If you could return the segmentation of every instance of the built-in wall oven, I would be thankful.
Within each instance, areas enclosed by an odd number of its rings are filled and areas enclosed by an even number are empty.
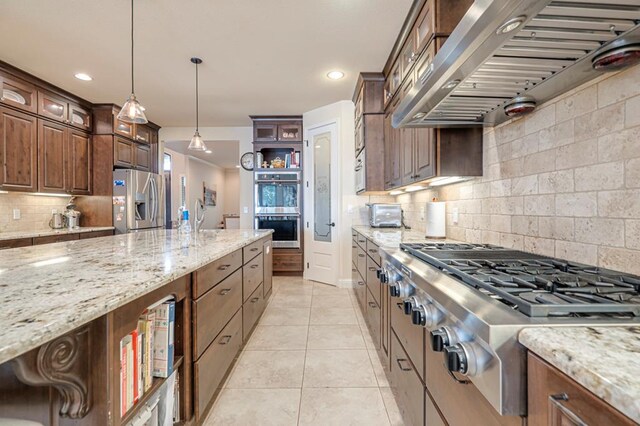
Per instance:
[[[280,248],[300,248],[301,220],[301,175],[299,171],[288,171],[284,169],[256,173],[254,201],[255,205],[255,229],[273,229],[273,247]]]

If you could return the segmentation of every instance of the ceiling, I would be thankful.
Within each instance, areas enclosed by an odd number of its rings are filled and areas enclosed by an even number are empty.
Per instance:
[[[231,141],[205,141],[207,148],[212,151],[210,154],[200,151],[192,151],[188,150],[189,141],[165,141],[165,147],[176,152],[200,159],[226,169],[235,169],[239,162],[240,155],[239,152],[239,141],[233,140]]]
[[[198,55],[204,61],[200,68],[200,126],[233,126],[250,125],[248,114],[299,114],[342,99],[351,99],[358,72],[381,70],[413,0],[135,0],[136,58],[136,95],[146,108],[149,119],[162,126],[190,126],[194,124],[194,66],[188,59]],[[130,53],[129,40],[130,2],[126,0],[2,0],[0,4],[3,32],[12,37],[0,37],[0,58],[5,61],[90,101],[122,104],[130,92]],[[335,68],[347,74],[341,81],[330,81],[325,74]],[[83,82],[72,77],[77,72],[86,72],[95,79],[90,82]]]

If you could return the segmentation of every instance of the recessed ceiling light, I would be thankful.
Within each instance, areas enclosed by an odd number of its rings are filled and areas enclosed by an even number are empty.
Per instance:
[[[327,74],[327,77],[332,80],[338,80],[344,77],[344,73],[340,71],[332,71]]]
[[[210,154],[213,152],[210,150],[206,150],[205,153]]]
[[[459,80],[452,80],[448,82],[441,88],[446,89],[452,89],[456,87],[461,81]]]
[[[75,76],[77,79],[85,81],[90,81],[94,79],[89,75],[85,73],[76,73]]]

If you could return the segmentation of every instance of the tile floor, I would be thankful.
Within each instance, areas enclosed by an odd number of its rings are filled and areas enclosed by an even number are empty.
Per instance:
[[[353,293],[350,289],[337,288],[292,277],[274,277],[273,292],[271,299],[259,323],[228,378],[206,421],[205,425],[401,425],[402,419]]]

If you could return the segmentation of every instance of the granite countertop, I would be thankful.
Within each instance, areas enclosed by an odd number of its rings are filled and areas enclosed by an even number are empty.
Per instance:
[[[185,275],[248,244],[271,234],[272,230],[213,230],[192,234],[189,246],[183,249],[178,231],[156,230],[95,239],[80,240],[4,250],[0,252],[0,358],[0,364],[62,335]]]
[[[576,381],[596,395],[636,422],[640,423],[640,327],[542,327],[523,329],[519,335],[519,341],[531,351]]]
[[[367,238],[371,240],[380,247],[391,248],[398,248],[401,243],[418,243],[435,242],[444,243],[459,242],[451,239],[440,239],[426,238],[424,232],[411,229],[395,228],[376,228],[364,225],[358,225],[351,227],[355,230],[362,234]]]
[[[0,232],[0,240],[4,240],[50,236],[62,234],[68,234],[83,233],[99,231],[113,230],[115,227],[81,227],[73,229],[64,228],[60,229],[49,229],[26,231],[20,231]]]

